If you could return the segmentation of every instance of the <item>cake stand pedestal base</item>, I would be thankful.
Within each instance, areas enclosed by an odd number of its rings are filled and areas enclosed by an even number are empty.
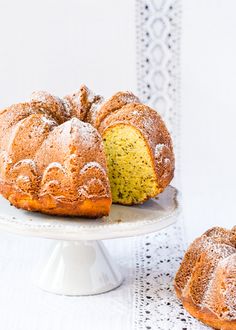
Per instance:
[[[109,291],[117,287],[122,283],[123,277],[119,269],[114,263],[104,245],[101,241],[58,241],[53,247],[49,257],[44,263],[40,271],[37,272],[36,283],[41,289],[54,293],[64,295],[80,296],[97,294]]]
[[[98,294],[109,291],[119,286],[122,282],[123,278],[119,270],[113,262],[101,240],[129,237],[146,234],[161,230],[174,223],[180,211],[179,200],[178,202],[179,195],[177,189],[169,185],[162,193],[141,205],[127,206],[113,204],[110,213],[108,217],[95,219],[63,217],[46,215],[46,214],[27,212],[10,206],[9,202],[0,196],[1,211],[0,218],[0,229],[17,234],[52,239],[54,243],[53,250],[48,254],[36,276],[36,281],[39,287],[45,290],[56,294],[78,296]]]

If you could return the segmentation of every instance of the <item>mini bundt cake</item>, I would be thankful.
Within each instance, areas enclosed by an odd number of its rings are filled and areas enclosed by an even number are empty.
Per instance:
[[[185,255],[181,265],[176,275],[174,284],[177,296],[182,302],[187,311],[192,315],[213,328],[224,330],[236,330],[236,226],[231,230],[216,227],[209,230],[191,244]]]
[[[169,183],[173,176],[174,168],[174,157],[171,139],[163,121],[155,111],[146,106],[142,105],[136,96],[129,92],[119,92],[106,102],[99,96],[93,94],[85,85],[77,92],[61,99],[46,92],[34,92],[29,103],[22,103],[14,105],[0,112],[0,193],[14,205],[23,209],[58,215],[66,215],[92,217],[99,217],[109,214],[111,202],[125,204],[141,203],[161,192]]]

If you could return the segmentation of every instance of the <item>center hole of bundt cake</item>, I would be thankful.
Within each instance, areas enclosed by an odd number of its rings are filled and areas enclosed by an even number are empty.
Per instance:
[[[155,196],[158,192],[157,180],[150,153],[145,140],[141,133],[134,127],[123,124],[119,124],[107,129],[103,135],[103,138],[107,160],[113,203],[130,204],[136,204],[144,202],[147,198]]]

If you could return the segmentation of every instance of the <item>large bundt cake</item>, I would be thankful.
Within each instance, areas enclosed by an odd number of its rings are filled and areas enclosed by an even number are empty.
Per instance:
[[[191,244],[185,255],[181,265],[175,277],[175,289],[178,296],[189,313],[203,322],[217,329],[228,330],[236,330],[236,226],[231,230],[216,227],[209,230]]]
[[[144,105],[131,92],[119,92],[106,102],[99,96],[94,95],[87,87],[82,86],[79,92],[73,94],[60,99],[45,92],[34,92],[29,103],[16,104],[0,112],[0,193],[14,205],[24,209],[59,215],[73,215],[91,217],[96,217],[108,215],[112,200],[116,203],[128,204],[141,203],[161,192],[169,183],[173,177],[174,167],[174,157],[171,139],[163,121],[155,111]]]

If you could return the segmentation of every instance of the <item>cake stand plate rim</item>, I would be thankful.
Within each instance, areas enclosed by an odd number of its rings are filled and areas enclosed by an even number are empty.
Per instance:
[[[113,205],[110,216],[103,219],[87,219],[64,217],[45,215],[38,213],[24,211],[11,206],[8,201],[0,197],[1,212],[0,215],[0,230],[15,234],[60,240],[71,240],[75,241],[82,240],[95,240],[110,239],[142,235],[161,230],[172,224],[176,221],[181,210],[180,203],[180,192],[174,187],[170,185],[162,193],[158,195],[158,199],[154,198],[140,206],[129,206]]]

